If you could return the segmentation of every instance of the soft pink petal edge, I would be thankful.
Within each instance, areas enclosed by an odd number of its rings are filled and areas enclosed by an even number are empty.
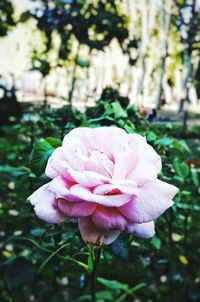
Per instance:
[[[151,221],[147,223],[143,223],[139,224],[135,223],[129,226],[127,230],[129,232],[138,237],[143,238],[150,238],[154,236],[155,234],[155,226],[154,221]]]
[[[129,202],[122,206],[117,209],[126,217],[132,221],[137,223],[141,223],[148,222],[154,220],[160,216],[164,211],[173,205],[172,199],[177,194],[178,188],[172,185],[157,179],[157,180],[153,181],[149,181],[140,186],[140,189],[137,196],[133,196]]]
[[[48,190],[48,184],[45,184],[45,185],[41,187],[33,193],[33,194],[29,196],[27,200],[34,206],[34,209],[36,214],[40,219],[45,221],[49,223],[59,223],[64,221],[68,218],[60,212],[58,208],[56,199],[54,194]]]

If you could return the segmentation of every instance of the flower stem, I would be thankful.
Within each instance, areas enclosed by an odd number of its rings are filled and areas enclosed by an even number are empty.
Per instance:
[[[95,285],[97,273],[97,269],[99,261],[100,261],[101,251],[101,247],[92,247],[90,248],[89,257],[93,256],[92,257],[93,265],[92,264],[91,276],[90,280],[91,292],[92,302],[95,302],[96,300],[96,294]]]

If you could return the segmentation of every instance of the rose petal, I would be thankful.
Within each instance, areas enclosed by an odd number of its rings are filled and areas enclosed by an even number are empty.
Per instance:
[[[123,231],[126,229],[127,223],[127,222],[124,216],[123,216],[114,208],[108,208],[100,206],[98,206],[94,212],[92,216],[92,221],[95,225],[97,227],[107,230],[118,230]]]
[[[82,146],[86,149],[88,153],[95,150],[102,152],[106,155],[117,154],[123,150],[126,146],[128,142],[128,138],[127,134],[123,129],[112,126],[108,127],[104,127],[94,128],[93,129],[84,127],[73,129],[70,133],[66,135],[64,139],[63,144],[64,153],[68,148],[73,138],[76,138],[77,145]]]
[[[149,181],[143,184],[140,188],[137,197],[133,196],[131,200],[127,203],[118,209],[123,215],[129,219],[134,222],[140,223],[147,222],[154,220],[162,214],[165,210],[173,205],[172,197],[174,197],[178,190],[175,186],[166,183],[159,180]]]
[[[91,153],[90,157],[85,161],[85,170],[93,171],[111,178],[113,174],[114,169],[114,165],[113,163],[106,155],[95,150],[94,149]]]
[[[84,146],[84,151],[90,152],[89,151],[92,149],[93,145],[94,141],[93,143],[92,133],[93,129],[85,127],[80,127],[72,130],[66,135],[63,141],[62,148],[63,146],[63,151],[66,155],[67,158],[68,156],[68,150],[72,140],[75,138],[76,138],[76,142],[77,146]]]
[[[63,152],[66,160],[69,166],[73,169],[79,171],[83,171],[84,169],[84,158],[88,156],[89,154],[87,149],[87,145],[82,143],[81,142],[79,138],[79,137],[72,135],[70,131],[70,134],[65,137],[62,147],[63,147]]]
[[[108,195],[100,195],[94,194],[88,189],[78,184],[73,186],[70,189],[70,193],[75,196],[83,200],[90,202],[94,202],[108,207],[115,207],[123,205],[129,201],[131,197],[131,196],[126,194]]]
[[[90,171],[83,171],[83,174],[91,179],[98,180],[100,181],[99,184],[108,183],[112,180],[111,179],[103,175],[96,172]]]
[[[70,187],[75,184],[69,181],[70,180],[65,179],[61,176],[59,176],[55,178],[50,182],[49,181],[49,185],[48,189],[55,194],[56,198],[63,198],[67,200],[68,201],[73,202],[77,202],[81,200],[77,197],[73,196],[70,192]]]
[[[137,164],[138,157],[137,150],[137,145],[133,148],[134,151],[128,149],[124,152],[119,153],[115,155],[115,164],[113,176],[113,179],[118,178],[123,179],[127,179],[128,175],[132,172]]]
[[[149,145],[143,137],[137,134],[130,134],[129,137],[129,148],[135,148],[136,145],[137,147],[137,160],[136,164],[133,169],[129,173],[127,177],[129,179],[136,180],[136,181],[141,183],[144,181],[150,180],[154,180],[158,177],[157,176],[161,169],[161,159],[159,155],[156,152],[151,145]]]
[[[147,223],[142,223],[140,224],[134,223],[127,228],[127,231],[134,234],[135,236],[143,238],[149,238],[154,236],[155,235],[154,222],[155,221],[151,221]]]
[[[121,152],[125,151],[128,143],[128,136],[125,130],[118,128],[114,126],[109,126],[111,127],[101,127],[93,129],[93,138],[95,142],[96,140],[97,150],[105,154],[110,158],[111,154],[115,159],[115,155],[119,154]]]
[[[28,197],[28,201],[33,205],[34,205],[34,209],[37,216],[41,219],[49,223],[57,223],[65,221],[67,219],[66,215],[63,215],[59,210],[57,206],[57,202],[53,193],[48,190],[48,184],[46,184],[35,191],[32,195]]]
[[[104,182],[100,179],[95,179],[91,177],[89,177],[86,173],[77,171],[71,168],[68,168],[68,172],[72,179],[77,183],[87,187],[93,187],[103,183]]]
[[[63,153],[62,147],[59,147],[54,151],[48,160],[47,165],[45,171],[46,176],[53,179],[58,176],[61,175],[67,179],[71,181],[73,181],[73,180],[67,172],[68,165]]]
[[[67,200],[63,199],[58,199],[58,206],[61,212],[62,212],[68,216],[81,217],[83,217],[91,215],[93,213],[97,206],[95,203],[84,202],[68,202]]]
[[[95,188],[94,187],[93,193],[99,195],[104,195],[108,194],[112,195],[112,192],[118,189],[119,193],[122,193],[130,195],[137,195],[138,193],[138,189],[135,183],[132,182],[132,184],[122,184],[124,185],[116,184],[108,184],[100,185]],[[113,183],[115,181],[114,179]]]
[[[78,222],[79,228],[81,235],[82,239],[87,243],[95,245],[107,244],[111,244],[112,242],[116,240],[120,233],[120,231],[108,231],[102,230],[97,227],[92,223],[91,218],[92,217],[87,217],[83,218],[79,218]]]
[[[66,180],[61,176],[59,176],[55,178],[50,182],[49,183],[49,189],[53,192],[54,192],[57,197],[64,197],[69,194],[69,190],[71,186],[71,183],[67,180]]]

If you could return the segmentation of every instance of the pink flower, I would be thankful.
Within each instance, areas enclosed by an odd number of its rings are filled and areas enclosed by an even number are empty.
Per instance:
[[[161,169],[161,161],[160,157],[151,146],[147,143],[145,138],[137,134],[128,134],[122,129],[115,127],[101,127],[96,129],[86,128],[76,128],[66,135],[63,141],[62,146],[56,149],[51,156],[48,161],[45,173],[52,180],[40,188],[29,197],[29,200],[34,207],[37,216],[44,221],[51,223],[57,223],[65,221],[72,217],[78,217],[78,224],[82,238],[85,242],[95,244],[109,244],[113,242],[121,232],[126,231],[143,238],[148,238],[154,236],[154,220],[160,216],[165,210],[173,205],[172,199],[177,192],[177,188],[165,182],[158,180],[157,176]]]

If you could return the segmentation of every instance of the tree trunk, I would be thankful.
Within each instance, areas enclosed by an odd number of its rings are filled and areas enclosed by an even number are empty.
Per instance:
[[[165,64],[167,56],[168,48],[168,38],[170,26],[171,13],[171,9],[173,2],[172,0],[171,0],[168,7],[168,10],[166,10],[163,6],[165,5],[162,5],[160,17],[161,18],[161,22],[160,27],[161,25],[161,30],[160,35],[161,33],[160,42],[160,48],[162,56],[161,56],[159,65],[158,76],[158,83],[156,97],[156,108],[159,109],[161,108],[161,101],[162,89],[163,81],[165,70]]]
[[[191,6],[191,15],[188,27],[186,43],[184,55],[184,59],[185,75],[182,82],[182,91],[184,91],[184,93],[181,98],[178,111],[179,113],[183,111],[184,109],[184,104],[186,100],[187,102],[188,89],[187,85],[190,80],[192,76],[193,70],[193,66],[191,62],[192,46],[192,39],[194,20],[195,16],[196,4],[196,0],[193,0]],[[185,5],[188,5],[186,0]]]
[[[68,100],[70,107],[72,107],[73,95],[75,87],[76,79],[77,64],[78,56],[79,56],[80,44],[78,44],[77,52],[76,54],[74,66],[72,73],[72,78],[71,89],[68,96]]]

